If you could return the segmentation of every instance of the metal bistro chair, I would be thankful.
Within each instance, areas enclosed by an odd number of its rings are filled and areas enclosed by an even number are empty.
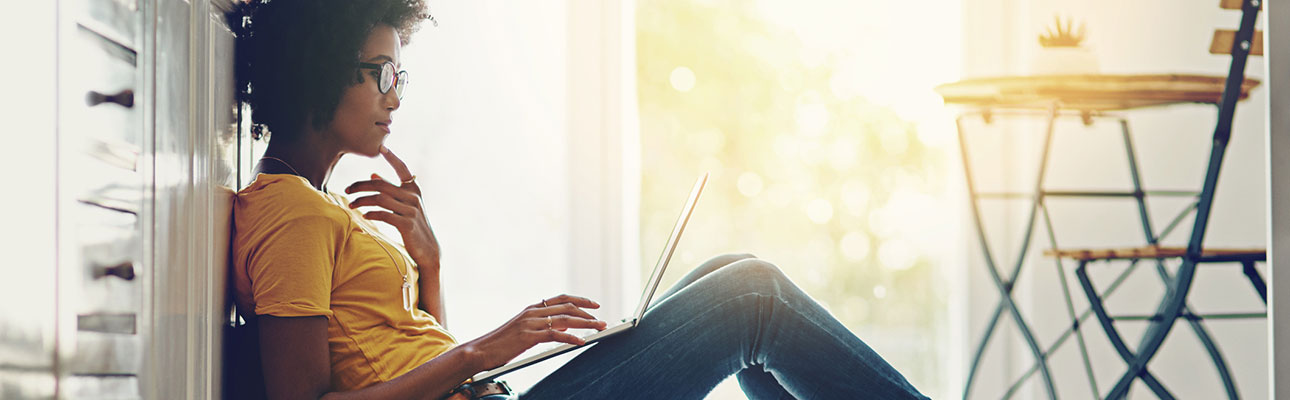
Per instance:
[[[1239,398],[1232,376],[1218,348],[1205,328],[1203,321],[1209,319],[1264,318],[1267,312],[1215,314],[1200,315],[1192,312],[1187,303],[1187,296],[1198,265],[1205,263],[1239,263],[1253,288],[1266,306],[1266,286],[1254,263],[1267,261],[1264,249],[1232,250],[1207,249],[1204,245],[1205,233],[1226,148],[1230,137],[1236,104],[1242,96],[1247,56],[1262,54],[1262,33],[1253,29],[1263,0],[1222,0],[1222,9],[1239,10],[1243,13],[1239,29],[1235,31],[1218,30],[1211,44],[1211,54],[1231,54],[1231,64],[1218,107],[1218,117],[1203,185],[1194,206],[1185,212],[1195,211],[1194,223],[1186,248],[1160,247],[1158,240],[1181,220],[1177,218],[1157,237],[1146,213],[1139,179],[1135,172],[1133,180],[1147,246],[1122,249],[1055,249],[1045,252],[1050,256],[1079,262],[1075,273],[1100,326],[1128,368],[1105,396],[1110,399],[1125,398],[1134,380],[1140,379],[1161,399],[1174,399],[1173,395],[1147,369],[1148,362],[1155,356],[1178,319],[1184,319],[1205,347],[1230,399]],[[1105,305],[1104,298],[1138,262],[1155,261],[1157,272],[1168,288],[1154,314],[1145,316],[1111,315]],[[1101,294],[1088,278],[1087,265],[1096,261],[1129,261],[1129,267]],[[1127,320],[1148,321],[1149,325],[1135,351],[1129,349],[1114,322]],[[1164,266],[1165,259],[1179,260],[1181,265],[1172,277]],[[1090,370],[1090,383],[1097,389]]]
[[[1058,392],[1047,360],[1072,337],[1076,339],[1092,393],[1103,393],[1095,379],[1080,325],[1094,315],[1128,368],[1106,397],[1117,399],[1125,397],[1132,382],[1141,378],[1159,398],[1174,398],[1146,368],[1177,319],[1183,318],[1203,343],[1231,399],[1237,396],[1231,373],[1202,321],[1206,319],[1264,317],[1266,313],[1196,315],[1185,303],[1197,263],[1238,262],[1266,305],[1266,288],[1254,264],[1266,259],[1264,250],[1223,250],[1202,248],[1204,236],[1237,102],[1260,83],[1243,77],[1247,56],[1261,54],[1261,35],[1253,32],[1261,0],[1222,0],[1222,8],[1244,11],[1239,31],[1216,31],[1210,52],[1233,55],[1227,76],[1181,75],[1109,75],[1021,76],[967,79],[936,88],[948,104],[969,107],[957,120],[960,147],[973,218],[985,265],[1001,298],[976,347],[962,397],[969,398],[984,354],[1002,318],[1010,318],[1034,359],[1034,364],[1001,395],[1010,399],[1030,376],[1038,375],[1048,398],[1056,400]],[[1201,191],[1143,190],[1127,119],[1107,112],[1184,103],[1215,104],[1219,111],[1210,157]],[[1044,184],[1056,119],[1076,115],[1087,125],[1106,118],[1120,124],[1133,191],[1092,191],[1048,190]],[[964,126],[965,117],[978,114],[989,125],[995,118],[1046,117],[1047,123],[1034,193],[980,193],[975,187]],[[1059,271],[1064,271],[1063,260],[1075,260],[1079,266],[1074,271],[1091,306],[1077,315],[1064,272],[1058,274],[1070,324],[1052,343],[1041,343],[1013,298],[1013,290],[1025,264],[1032,235],[1039,222],[1047,228],[1049,239],[1047,255],[1053,257]],[[1052,197],[1135,199],[1147,246],[1128,249],[1061,249],[1055,237],[1046,199]],[[1031,206],[1019,252],[1009,274],[1001,269],[987,241],[979,202],[984,199],[1029,199]],[[1156,312],[1148,316],[1110,316],[1103,300],[1114,292],[1142,260],[1156,260],[1158,275],[1168,289]],[[1196,199],[1157,234],[1147,211],[1145,196],[1182,196]],[[1091,261],[1128,261],[1129,266],[1101,292],[1094,288],[1085,270]],[[1136,351],[1131,351],[1114,325],[1115,320],[1150,321],[1150,325]],[[1196,216],[1187,249],[1160,247],[1160,239],[1169,235],[1193,210]],[[1170,276],[1163,263],[1166,258],[1183,262],[1176,275]]]

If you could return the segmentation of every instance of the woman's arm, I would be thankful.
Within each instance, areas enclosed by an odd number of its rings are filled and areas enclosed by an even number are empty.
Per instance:
[[[329,359],[326,338],[326,316],[282,317],[263,315],[259,317],[259,337],[264,374],[264,386],[270,399],[437,399],[465,381],[480,367],[461,347],[454,348],[391,381],[349,392],[328,392],[332,382],[332,363]]]
[[[581,297],[563,295],[528,308],[499,328],[479,338],[453,348],[395,379],[350,392],[329,392],[331,376],[326,317],[278,317],[267,315],[259,316],[261,357],[267,394],[270,399],[438,399],[476,373],[502,365],[538,343],[560,342],[578,345],[585,343],[582,339],[564,332],[568,329],[604,329],[605,323],[596,319],[581,308],[599,308],[595,302]]]
[[[327,339],[327,318],[322,316],[306,317],[278,317],[263,315],[259,317],[262,362],[268,399],[344,399],[357,398],[380,399],[408,399],[421,398],[436,399],[447,393],[480,369],[473,358],[461,347],[454,348],[396,379],[356,391],[329,393],[331,372]]]
[[[436,256],[433,262],[423,263],[418,263],[419,281],[419,306],[424,310],[436,318],[440,325],[447,327],[446,312],[442,295],[441,287],[439,263]]]

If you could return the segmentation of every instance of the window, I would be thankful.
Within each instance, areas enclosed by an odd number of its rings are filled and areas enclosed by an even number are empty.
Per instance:
[[[958,2],[943,0],[933,3],[780,2],[664,1],[639,2],[636,21],[641,161],[641,276],[646,276],[673,223],[682,195],[697,175],[707,170],[713,174],[663,285],[669,285],[708,257],[727,252],[750,252],[777,265],[924,392],[934,398],[958,395],[950,377],[954,368],[949,309],[959,243],[957,203],[948,194],[963,177],[951,174],[952,120],[931,87],[958,78]],[[736,385],[728,380],[711,397],[741,397]]]

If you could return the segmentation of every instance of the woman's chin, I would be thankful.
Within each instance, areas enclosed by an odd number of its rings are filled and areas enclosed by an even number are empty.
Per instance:
[[[381,150],[384,146],[384,138],[378,142],[373,144],[373,145],[365,147],[358,153],[364,156],[370,158],[375,158],[381,154]]]
[[[350,154],[361,156],[367,158],[374,158],[380,155],[380,146],[373,148],[364,148],[347,152]]]

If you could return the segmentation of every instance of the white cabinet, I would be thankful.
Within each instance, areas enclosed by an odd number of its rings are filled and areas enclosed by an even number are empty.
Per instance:
[[[233,36],[223,15],[233,7],[232,0],[62,0],[39,10],[54,13],[53,19],[28,18],[30,38],[8,37],[5,41],[46,41],[55,45],[50,57],[30,59],[22,68],[52,71],[49,81],[32,85],[54,93],[54,102],[22,106],[36,118],[49,115],[48,131],[33,136],[53,140],[32,142],[32,154],[38,154],[33,175],[53,178],[53,185],[32,198],[51,200],[23,217],[25,225],[51,226],[53,234],[18,240],[36,254],[51,249],[45,265],[0,266],[0,274],[20,276],[23,282],[5,281],[0,299],[12,305],[0,309],[0,398],[66,398],[127,399],[220,398],[220,330],[227,315],[225,296],[231,196],[246,157],[239,162],[239,143],[245,136],[234,95]]]

